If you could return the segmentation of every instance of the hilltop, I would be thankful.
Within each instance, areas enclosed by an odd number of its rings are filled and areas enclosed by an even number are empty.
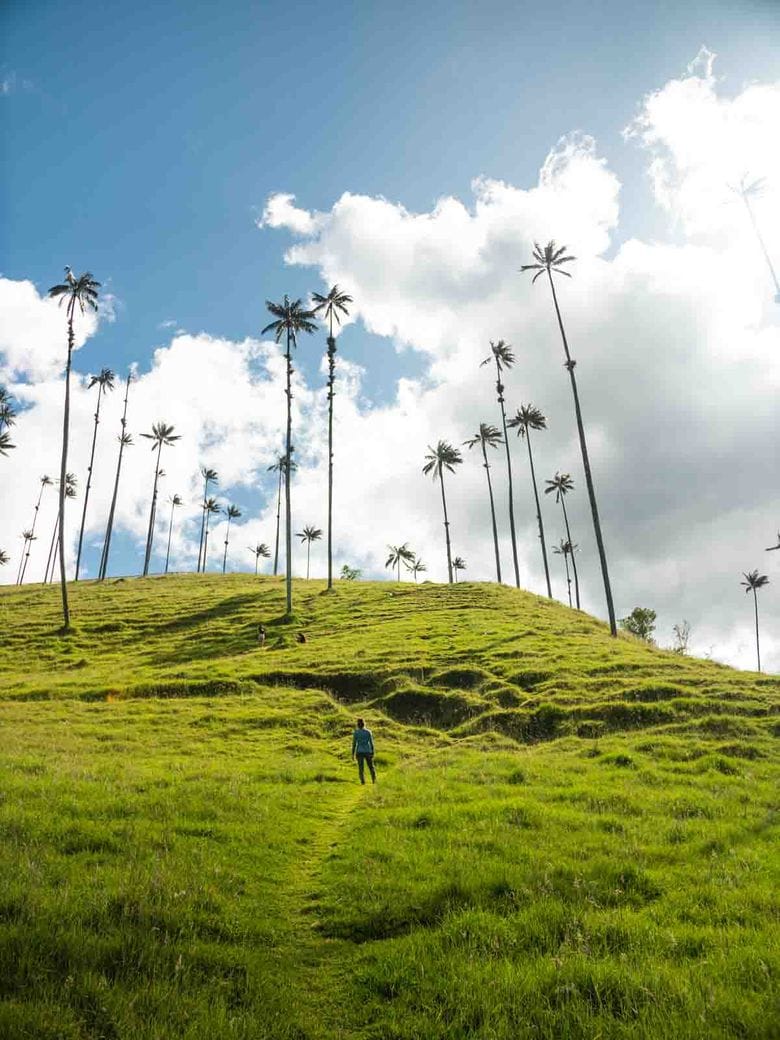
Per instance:
[[[0,718],[5,736],[0,766],[0,1032],[12,1038],[353,1038],[384,1040],[550,1037],[772,1037],[777,965],[776,759],[780,680],[652,648],[627,635],[614,640],[600,621],[542,598],[495,585],[362,583],[295,582],[295,620],[283,621],[283,581],[234,574],[80,582],[71,587],[74,632],[60,635],[57,588],[0,588]],[[365,714],[377,737],[379,784],[360,789],[349,761],[349,735],[356,712]],[[269,630],[266,649],[255,646],[259,621]]]

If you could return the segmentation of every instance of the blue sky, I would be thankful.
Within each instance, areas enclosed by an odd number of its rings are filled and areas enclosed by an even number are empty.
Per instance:
[[[545,155],[562,134],[577,128],[592,134],[623,183],[624,233],[657,231],[657,215],[643,201],[642,167],[620,135],[645,92],[682,70],[703,43],[723,56],[720,73],[736,84],[776,69],[777,7],[770,2],[556,3],[296,3],[102,3],[71,30],[59,4],[34,0],[3,5],[2,74],[15,76],[15,91],[4,106],[2,272],[47,287],[66,263],[91,269],[120,300],[120,320],[84,349],[83,367],[146,361],[162,321],[240,338],[264,325],[263,299],[302,294],[317,285],[309,272],[285,269],[281,261],[285,236],[256,230],[252,220],[272,191],[292,192],[306,208],[326,209],[346,190],[388,197],[412,209],[429,207],[441,194],[466,194],[472,177],[482,174],[519,183],[532,182]],[[365,343],[365,333],[352,331],[348,348],[369,370],[369,390],[381,400],[401,370],[417,370],[413,356],[398,359]]]
[[[724,185],[745,173],[767,176],[767,193],[755,204],[773,256],[780,260],[780,169],[771,145],[780,117],[780,4],[766,0],[440,3],[102,3],[71,28],[60,4],[10,0],[0,11],[0,117],[5,145],[0,159],[0,288],[12,317],[0,331],[0,380],[15,386],[25,412],[10,470],[24,507],[0,517],[0,544],[15,547],[39,473],[56,469],[49,432],[59,424],[61,326],[36,296],[61,278],[64,265],[91,270],[113,299],[114,321],[102,321],[75,356],[79,375],[138,362],[141,375],[130,427],[164,418],[187,433],[168,460],[170,486],[187,500],[176,565],[188,569],[197,524],[197,466],[219,462],[221,494],[245,509],[236,538],[271,541],[272,488],[265,466],[277,449],[283,405],[273,351],[259,343],[267,298],[304,296],[337,280],[355,294],[360,315],[341,335],[337,504],[344,518],[337,557],[380,577],[385,542],[413,539],[441,581],[440,518],[418,471],[425,445],[443,436],[461,444],[495,404],[477,368],[489,338],[509,338],[524,362],[511,391],[518,404],[531,394],[549,410],[551,433],[542,471],[569,470],[581,481],[566,392],[546,300],[516,274],[536,236],[565,236],[583,260],[566,298],[578,351],[607,540],[615,561],[618,613],[644,602],[657,607],[667,629],[686,616],[701,650],[749,665],[750,617],[740,624],[739,572],[767,564],[762,553],[780,523],[776,470],[776,352],[780,323],[750,226]],[[301,461],[294,523],[322,523],[322,336],[304,341],[298,351]],[[452,505],[473,578],[492,577],[480,470],[464,465]],[[138,570],[148,509],[148,457],[131,455],[113,573]],[[571,503],[580,536],[587,609],[604,614],[584,497]],[[94,403],[79,389],[74,404],[73,466],[82,464]],[[86,554],[88,575],[99,555],[107,486],[97,486]],[[520,535],[527,588],[541,588],[532,515]],[[269,226],[257,227],[269,199],[293,195]],[[708,584],[690,576],[715,558],[720,569]],[[97,452],[103,474],[114,464],[108,435]],[[120,404],[117,393],[105,412],[107,428]]]

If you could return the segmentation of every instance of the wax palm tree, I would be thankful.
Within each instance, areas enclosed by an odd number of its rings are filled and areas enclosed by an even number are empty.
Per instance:
[[[458,580],[458,572],[466,570],[466,562],[460,557],[458,556],[453,559],[453,570],[456,584]]]
[[[259,543],[253,547],[248,547],[250,552],[255,556],[255,575],[258,575],[259,558],[270,558],[270,551],[268,547],[265,543]]]
[[[307,567],[306,578],[309,579],[310,575],[310,552],[312,542],[321,539],[323,533],[321,529],[309,525],[304,527],[302,531],[295,534],[302,542],[307,544]]]
[[[444,471],[455,472],[454,467],[462,463],[461,451],[441,439],[435,448],[429,445],[422,471],[424,475],[431,474],[434,481],[438,479],[440,483],[444,520],[447,566],[449,583],[453,583],[453,573],[451,557],[451,545],[446,501],[443,476]]]
[[[32,529],[29,529],[22,532],[23,543],[23,547],[18,571],[16,585],[21,584],[21,578],[26,560],[29,557],[31,542],[37,539]]]
[[[268,467],[269,471],[279,472],[277,502],[276,527],[273,573],[275,577],[278,572],[279,542],[280,534],[281,503],[282,487],[283,478],[286,471],[286,456],[280,455],[276,462]],[[297,464],[291,457],[290,462],[290,470],[292,474],[297,470]]]
[[[53,481],[47,474],[40,478],[40,488],[37,500],[34,509],[34,515],[32,524],[30,530],[30,538],[26,539],[25,550],[20,565],[20,569],[17,576],[17,584],[23,584],[30,553],[31,543],[35,538],[35,531],[40,507],[43,494],[46,487],[53,486]]]
[[[546,481],[545,494],[555,493],[555,502],[561,504],[565,525],[567,540],[570,545],[574,544],[572,540],[565,503],[565,498],[567,494],[574,490],[574,484],[570,475],[556,472],[554,478]],[[580,610],[580,595],[576,562],[573,554],[571,555],[574,577],[576,606]]]
[[[222,509],[214,497],[210,497],[205,504],[205,530],[203,550],[203,573],[206,573],[207,553],[208,543],[210,531],[210,520],[211,516],[215,516],[221,513]]]
[[[218,484],[218,475],[216,470],[203,466],[200,471],[204,481],[204,487],[202,505],[202,518],[200,536],[197,572],[205,571],[205,564],[203,560],[203,554],[204,538],[206,522],[206,504],[208,497],[208,492],[209,484]]]
[[[222,572],[224,575],[226,571],[226,563],[229,541],[229,536],[231,521],[234,519],[240,518],[242,514],[241,510],[236,505],[228,505],[226,512],[227,518],[227,524],[226,535],[224,543],[223,565]]]
[[[746,208],[755,234],[769,270],[775,289],[774,301],[780,304],[780,282],[759,228],[750,200],[761,195],[764,187],[763,179],[751,180],[747,177],[743,177],[738,187],[735,189],[742,199]]]
[[[389,554],[385,564],[386,568],[394,567],[397,568],[397,581],[401,580],[400,573],[401,563],[408,564],[414,562],[415,558],[415,554],[409,547],[407,542],[399,546],[388,545]]]
[[[133,444],[132,437],[126,430],[127,422],[127,413],[129,394],[129,387],[133,378],[132,371],[129,371],[126,378],[126,386],[121,423],[121,432],[117,439],[119,444],[119,448],[112,499],[109,513],[99,569],[99,580],[104,580],[106,576],[118,492],[124,448]]]
[[[509,516],[513,559],[516,587],[520,588],[519,568],[514,513],[514,502],[511,457],[507,429],[504,393],[505,388],[502,381],[502,372],[512,367],[516,360],[509,345],[501,339],[496,342],[490,341],[491,353],[487,358],[482,361],[481,366],[495,364],[496,370],[496,392],[501,414],[503,435],[506,452],[509,496]]]
[[[175,509],[184,504],[181,498],[178,494],[174,494],[168,498],[171,507],[169,525],[169,530],[167,542],[165,569],[165,574],[167,574],[169,569],[169,562],[172,534],[174,514]]]
[[[406,565],[407,570],[414,575],[415,583],[416,585],[418,582],[418,576],[419,574],[427,571],[427,567],[422,560],[415,558],[412,563]]]
[[[617,637],[617,627],[605,551],[587,448],[584,425],[581,412],[575,375],[576,362],[571,358],[553,279],[553,273],[571,277],[570,273],[563,269],[562,265],[573,261],[574,257],[566,255],[566,247],[556,247],[555,241],[551,241],[543,248],[536,242],[533,255],[534,263],[521,266],[521,271],[535,270],[534,283],[543,273],[547,274],[566,359],[565,366],[569,373],[575,408],[575,412],[583,465],[604,585],[610,628],[613,637]]]
[[[574,553],[578,547],[567,540],[561,539],[558,546],[553,548],[553,552],[559,555],[563,554],[566,574],[567,587],[569,606],[572,607],[571,583],[571,579],[568,562],[569,554],[574,560]]]
[[[546,429],[546,418],[541,411],[531,404],[521,406],[508,424],[512,428],[516,428],[518,436],[525,438],[528,450],[529,462],[537,514],[537,519],[543,559],[548,596],[552,598],[551,586],[547,554],[540,503],[531,446],[530,433],[531,429],[537,430]]]
[[[88,389],[98,386],[96,409],[94,416],[94,423],[90,457],[87,473],[87,477],[78,544],[74,581],[79,581],[79,574],[86,515],[92,479],[101,401],[106,392],[114,390],[115,373],[107,368],[103,368],[99,374],[90,378]]]
[[[65,282],[51,287],[48,291],[49,298],[59,298],[60,304],[67,299],[66,313],[67,317],[67,357],[65,371],[65,397],[63,423],[63,433],[60,475],[60,493],[59,504],[60,526],[59,545],[60,573],[63,613],[63,627],[67,630],[70,625],[70,616],[67,593],[65,566],[65,539],[64,518],[70,411],[70,380],[72,357],[75,340],[73,324],[75,308],[78,304],[81,314],[87,308],[97,311],[98,307],[97,300],[100,283],[94,280],[90,272],[86,272],[77,277],[74,276],[70,267],[65,267]]]
[[[17,414],[12,397],[4,386],[0,386],[0,455],[7,455],[9,451],[15,449],[16,445],[11,441],[11,437],[8,430],[15,422]]]
[[[4,550],[0,549],[0,566],[7,565],[10,560],[10,556]]]
[[[55,523],[44,579],[44,585],[47,581],[53,582],[54,578],[58,554],[60,546],[60,535],[61,531],[60,518],[60,514],[58,509]],[[64,497],[66,501],[77,498],[77,479],[73,473],[66,473]]]
[[[144,561],[143,576],[148,576],[154,537],[159,477],[163,474],[160,467],[161,452],[164,446],[174,446],[176,441],[180,440],[180,435],[175,435],[173,426],[160,421],[152,425],[152,433],[140,435],[152,441],[151,450],[157,452],[155,464],[153,490]]]
[[[494,500],[490,475],[490,467],[487,454],[487,447],[496,448],[502,441],[501,433],[497,428],[489,424],[481,423],[475,436],[464,442],[470,449],[479,443],[482,451],[488,486],[494,544],[497,575],[497,582],[501,582],[501,572],[499,546],[495,513]]]
[[[348,316],[349,312],[347,305],[353,302],[352,297],[340,290],[335,284],[325,296],[314,292],[312,296],[315,305],[313,309],[315,314],[322,312],[321,316],[329,322],[329,334],[327,340],[328,378],[328,513],[328,539],[327,544],[328,566],[327,572],[328,580],[327,589],[332,588],[333,581],[332,570],[332,515],[333,493],[333,407],[335,372],[336,340],[333,333],[333,322],[340,326],[340,313]]]
[[[276,318],[261,331],[263,335],[269,331],[273,331],[276,342],[280,342],[283,336],[286,338],[286,386],[287,408],[285,458],[292,459],[292,392],[291,383],[293,371],[291,349],[297,345],[297,337],[301,332],[312,333],[316,330],[314,311],[304,310],[301,299],[292,301],[285,295],[282,304],[266,301],[267,310]],[[286,574],[286,612],[288,616],[292,614],[292,532],[291,509],[291,467],[285,466]]]
[[[757,660],[757,670],[761,672],[760,650],[759,639],[759,625],[757,599],[757,590],[763,587],[769,583],[769,578],[765,575],[759,575],[758,569],[748,573],[742,573],[746,580],[740,583],[745,587],[746,594],[752,591],[754,599]]]

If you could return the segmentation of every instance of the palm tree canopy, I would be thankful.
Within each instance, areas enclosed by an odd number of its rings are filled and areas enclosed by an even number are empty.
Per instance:
[[[88,385],[89,390],[95,385],[100,385],[100,394],[114,389],[114,381],[116,377],[114,372],[107,368],[103,368],[98,375],[91,376]]]
[[[284,472],[287,468],[287,460],[285,455],[280,455],[276,462],[267,467],[268,471],[279,472]],[[289,467],[290,472],[294,472],[298,469],[296,461],[291,458]],[[290,450],[294,452],[294,448]]]
[[[556,492],[556,503],[568,493],[574,489],[574,482],[569,474],[561,474],[557,472],[552,480],[546,480],[547,487],[545,489],[545,494]]]
[[[353,302],[353,298],[339,289],[338,285],[334,285],[325,296],[315,292],[311,294],[315,305],[312,312],[317,315],[319,311],[324,311],[323,317],[327,320],[335,319],[336,323],[340,325],[339,312],[348,316],[349,312],[347,305]]]
[[[53,485],[53,479],[47,475],[43,475],[40,479],[41,484],[44,486]]]
[[[754,591],[761,588],[769,583],[769,578],[765,575],[759,575],[758,569],[747,573],[742,573],[746,580],[740,583],[745,587],[746,594],[752,590]]]
[[[560,555],[571,555],[576,551],[578,547],[577,543],[572,543],[565,539],[561,539],[559,545],[559,546],[553,548],[553,553]]]
[[[248,547],[249,551],[253,553],[258,558],[262,557],[266,558],[270,557],[270,550],[265,543],[260,543],[253,547]]]
[[[169,501],[173,507],[177,507],[182,505],[183,501],[178,494],[174,494],[173,496],[169,497]]]
[[[215,498],[211,497],[206,500],[204,506],[205,510],[209,513],[215,514],[222,512],[221,507]]]
[[[490,340],[491,354],[481,362],[481,367],[493,363],[497,365],[499,371],[510,368],[514,365],[516,359],[509,345],[502,338],[495,342]]]
[[[304,527],[302,532],[297,532],[296,536],[300,538],[302,542],[306,541],[310,542],[320,540],[323,534],[322,530],[311,525],[308,525]]]
[[[459,450],[441,439],[435,447],[428,445],[428,453],[425,457],[426,461],[422,471],[424,475],[432,474],[433,480],[438,479],[443,470],[454,472],[454,466],[460,464],[463,460]]]
[[[16,419],[17,413],[13,403],[13,399],[6,387],[0,385],[0,428],[4,425],[7,427],[14,425]]]
[[[499,430],[495,426],[488,424],[480,423],[479,430],[474,437],[464,442],[470,449],[478,444],[488,447],[496,448],[499,444],[503,443],[503,438]]]
[[[405,563],[405,565],[411,573],[419,573],[427,571],[427,567],[422,560],[416,558],[410,563]]]
[[[206,482],[214,483],[218,481],[218,474],[216,470],[202,466],[201,469],[201,474]]]
[[[530,403],[527,405],[522,405],[517,411],[514,417],[509,420],[507,425],[511,428],[517,428],[517,436],[526,436],[528,429],[547,429],[547,424],[546,417],[537,407]]]
[[[229,505],[226,510],[227,516],[231,519],[235,519],[241,517],[242,513],[238,507],[234,505]]]
[[[415,560],[415,553],[408,547],[408,543],[404,543],[400,546],[396,546],[388,545],[388,549],[390,550],[388,558],[385,564],[386,568],[398,565],[399,562],[410,562]]]
[[[467,569],[465,561],[461,557],[457,556],[453,561],[453,569],[459,570],[463,570]]]
[[[16,445],[12,442],[9,434],[5,431],[0,431],[0,455],[6,455],[11,450],[15,449]]]
[[[152,433],[148,434],[141,434],[142,437],[153,440],[152,451],[162,445],[167,446],[174,444],[181,436],[174,434],[174,427],[161,421],[152,425]]]
[[[68,299],[68,305],[70,310],[78,303],[81,313],[85,311],[85,305],[97,312],[98,307],[97,302],[97,291],[100,287],[100,283],[94,280],[90,272],[85,272],[78,277],[74,276],[70,267],[65,267],[65,282],[51,287],[48,291],[49,298],[60,298],[60,305],[64,299]]]
[[[0,565],[5,565],[10,561],[10,557],[4,550],[0,550]]]
[[[532,269],[537,272],[532,280],[532,284],[545,272],[562,274],[571,278],[571,273],[563,269],[560,265],[576,260],[574,256],[565,255],[567,246],[557,247],[554,240],[550,240],[543,249],[536,241],[534,245],[533,256],[535,263],[520,266],[521,273]]]
[[[261,334],[273,331],[276,342],[279,343],[284,334],[288,333],[293,344],[297,345],[297,333],[302,332],[312,333],[316,331],[316,325],[312,319],[316,316],[314,311],[305,310],[301,300],[290,301],[286,294],[282,303],[278,304],[271,301],[266,301],[266,306],[268,310],[276,319],[263,328]]]

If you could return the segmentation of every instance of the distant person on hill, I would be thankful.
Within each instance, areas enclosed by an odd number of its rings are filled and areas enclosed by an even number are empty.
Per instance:
[[[360,782],[365,785],[364,767],[367,763],[373,784],[376,782],[376,774],[373,762],[374,752],[374,745],[372,732],[366,727],[363,718],[357,718],[357,728],[353,731],[352,752],[353,761],[357,758]]]
[[[263,624],[259,624],[257,630],[257,640],[258,646],[263,647],[265,646],[266,638],[266,630]]]

